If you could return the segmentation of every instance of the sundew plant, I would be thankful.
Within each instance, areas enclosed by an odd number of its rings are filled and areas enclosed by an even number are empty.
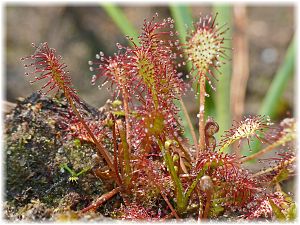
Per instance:
[[[180,220],[187,218],[200,221],[213,219],[250,220],[258,219],[286,221],[295,219],[296,206],[292,196],[282,191],[280,183],[294,175],[296,158],[294,145],[296,124],[294,118],[286,118],[279,124],[273,124],[268,115],[250,115],[239,121],[228,121],[234,125],[228,130],[219,134],[219,130],[224,130],[212,115],[207,115],[205,102],[210,98],[208,92],[219,92],[217,85],[223,75],[221,71],[224,65],[232,63],[230,56],[232,49],[227,47],[228,33],[229,28],[224,21],[219,21],[220,12],[209,15],[202,15],[190,26],[186,27],[186,37],[182,38],[176,29],[176,21],[172,18],[161,18],[157,13],[151,18],[145,19],[138,38],[127,36],[128,46],[117,43],[115,53],[107,56],[100,50],[93,59],[88,60],[91,73],[91,83],[100,89],[95,88],[95,95],[107,88],[112,92],[112,104],[116,107],[109,112],[105,120],[92,122],[87,120],[82,112],[83,102],[72,83],[67,67],[59,53],[46,42],[39,44],[33,44],[34,50],[32,54],[21,59],[31,83],[41,83],[40,94],[54,96],[58,93],[62,93],[74,118],[67,123],[68,128],[80,140],[92,143],[96,153],[107,163],[109,180],[113,183],[113,188],[90,205],[76,212],[80,216],[99,207],[118,193],[122,199],[121,206],[113,209],[110,216],[117,219],[163,221],[170,219]],[[183,97],[192,88],[196,97],[192,99],[199,107],[197,118],[198,122],[196,131],[187,112]],[[259,158],[276,148],[280,149],[276,156],[268,159],[270,165],[257,172],[253,172],[245,167],[246,162],[260,163]],[[246,155],[230,153],[230,147],[234,144],[247,149]],[[79,177],[73,174],[70,178],[70,182],[76,182]],[[187,67],[189,72],[183,72],[182,67]]]

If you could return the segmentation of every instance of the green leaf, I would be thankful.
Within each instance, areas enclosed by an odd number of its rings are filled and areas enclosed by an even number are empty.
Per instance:
[[[71,178],[70,176],[68,180],[73,183],[77,183],[79,178],[76,176],[71,176]]]
[[[79,139],[75,139],[74,142],[75,147],[79,148],[80,146],[81,148],[81,141]]]
[[[273,118],[277,116],[278,101],[283,94],[286,86],[291,77],[294,75],[295,67],[296,48],[295,43],[295,37],[291,42],[289,46],[285,57],[273,80],[263,101],[260,109],[259,112],[260,115],[267,115]]]
[[[284,196],[284,198],[286,202],[285,206],[283,207],[285,208],[284,213],[287,221],[292,221],[296,219],[297,210],[296,205],[291,196],[283,192],[281,192]]]
[[[212,200],[209,216],[210,218],[215,217],[217,217],[220,213],[224,211],[224,207],[222,207],[222,202],[226,201],[225,200],[224,198],[215,198]]]
[[[290,207],[287,209],[286,214],[286,218],[288,221],[292,221],[296,219],[297,214],[297,210],[296,205],[295,203],[292,203]]]
[[[112,114],[118,116],[125,116],[125,112],[123,111],[112,111]]]
[[[116,108],[122,105],[122,101],[121,101],[117,99],[112,102],[112,107],[115,108]]]
[[[278,183],[283,181],[287,179],[289,175],[289,170],[286,168],[285,168],[281,170],[278,175],[275,176],[272,181],[274,183]]]
[[[282,221],[286,221],[286,217],[285,216],[279,207],[270,199],[269,198],[269,202],[272,208],[274,214],[277,220]]]
[[[67,170],[70,174],[71,176],[75,176],[76,177],[77,176],[75,171],[74,171],[70,168],[68,167],[66,163],[63,164],[59,166],[61,167],[59,168]]]
[[[79,172],[75,175],[78,177],[83,174],[92,169],[90,168],[92,167],[88,167],[84,168]]]
[[[114,22],[123,33],[125,35],[127,35],[133,38],[134,42],[138,45],[139,41],[138,40],[138,32],[137,32],[135,27],[132,25],[123,12],[120,8],[113,4],[103,4],[102,6],[103,8],[112,19]]]
[[[170,8],[171,14],[175,21],[175,25],[176,29],[179,33],[179,35],[181,43],[183,43],[186,41],[187,33],[187,29],[186,25],[189,27],[191,27],[193,20],[190,9],[187,6],[183,5],[171,5]]]
[[[230,127],[231,122],[230,99],[230,89],[231,77],[232,71],[231,50],[226,50],[226,54],[229,58],[226,63],[226,64],[222,66],[219,70],[221,74],[218,78],[220,80],[216,84],[217,89],[214,98],[216,110],[216,121],[218,122],[220,129],[216,135],[218,140],[222,134]],[[213,9],[214,13],[218,13],[217,22],[218,20],[221,26],[226,23],[229,30],[225,34],[225,38],[231,39],[224,42],[227,48],[231,48],[232,45],[231,40],[233,28],[232,23],[232,7],[229,5],[215,5]]]

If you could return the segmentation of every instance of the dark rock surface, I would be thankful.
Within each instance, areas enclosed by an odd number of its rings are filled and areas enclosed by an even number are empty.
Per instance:
[[[96,154],[95,148],[92,143],[84,142],[72,137],[68,136],[64,126],[68,112],[68,108],[66,100],[61,97],[51,99],[35,93],[25,99],[20,99],[14,109],[5,115],[4,126],[5,173],[5,218],[11,220],[19,219],[22,220],[47,220],[53,218],[52,212],[58,212],[65,208],[75,211],[83,208],[90,204],[92,200],[96,198],[106,191],[106,186],[104,186],[102,180],[95,176],[93,172],[93,168],[103,167],[104,163]],[[69,181],[70,173],[62,168],[63,163],[77,173],[87,168],[87,171],[78,177],[76,182]],[[87,115],[96,119],[100,116],[97,110],[87,106],[84,110]]]

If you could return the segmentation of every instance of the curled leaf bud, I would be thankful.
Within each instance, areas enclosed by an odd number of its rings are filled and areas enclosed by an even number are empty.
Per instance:
[[[214,151],[216,147],[216,141],[215,137],[211,136],[206,137],[205,139],[207,150],[212,151]]]
[[[212,136],[219,131],[219,125],[212,119],[214,118],[209,117],[206,123],[205,128],[205,135],[208,136]]]

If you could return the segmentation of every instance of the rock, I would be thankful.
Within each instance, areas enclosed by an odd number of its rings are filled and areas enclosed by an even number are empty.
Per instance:
[[[72,192],[78,201],[76,204],[81,207],[85,207],[90,201],[106,192],[102,180],[95,176],[93,172],[94,168],[104,167],[105,163],[99,157],[95,160],[96,151],[93,143],[81,141],[69,135],[65,128],[68,113],[68,104],[63,97],[47,98],[35,93],[25,99],[20,99],[15,108],[9,113],[5,115],[4,147],[6,160],[5,200],[6,200],[8,218],[15,218],[10,214],[18,212],[23,209],[23,217],[32,220],[39,219],[47,216],[26,216],[30,207],[31,213],[33,201],[38,202],[40,206],[53,209],[59,206],[64,196],[70,196]],[[104,119],[97,110],[87,105],[83,110],[85,115],[88,115],[95,120]],[[74,182],[70,181],[71,174],[65,169],[67,167],[77,173],[83,170],[87,170]],[[39,209],[35,208],[35,212],[40,212]],[[72,210],[78,210],[77,206]],[[83,203],[79,203],[83,199]]]

